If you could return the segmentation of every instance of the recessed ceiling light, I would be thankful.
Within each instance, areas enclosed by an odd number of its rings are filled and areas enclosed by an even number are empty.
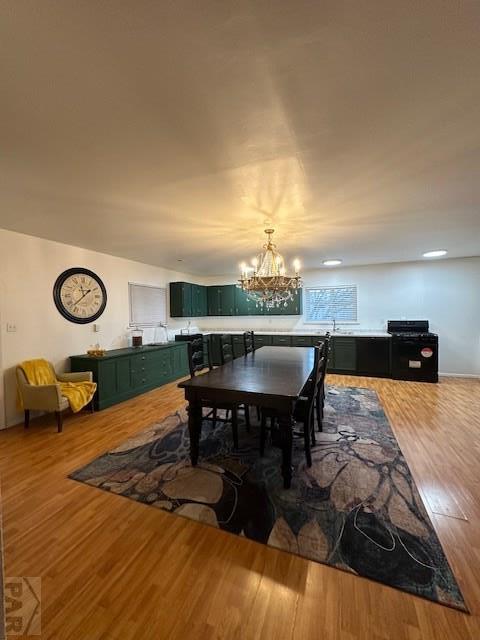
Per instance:
[[[177,259],[177,262],[183,262],[183,259]]]
[[[428,258],[442,257],[443,256],[447,254],[447,250],[434,250],[423,253],[423,257]]]
[[[341,264],[342,262],[342,260],[338,259],[328,259],[330,260],[325,260],[323,261],[323,265],[328,266],[337,266]]]

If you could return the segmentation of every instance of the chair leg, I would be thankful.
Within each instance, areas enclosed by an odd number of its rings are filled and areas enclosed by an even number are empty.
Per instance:
[[[304,438],[305,454],[308,468],[312,466],[312,460],[311,456],[310,439],[311,438],[310,431],[308,421],[303,424],[304,434]]]
[[[250,432],[250,414],[249,407],[248,405],[244,405],[245,418],[246,430],[248,432]]]
[[[56,414],[57,424],[57,429],[58,433],[62,432],[63,430],[63,422],[62,415],[61,411],[56,411],[55,414]]]
[[[212,415],[213,427],[217,426],[216,425],[217,419],[217,408],[215,407],[214,406]]]
[[[256,407],[257,420],[260,420],[261,418],[261,411],[259,406]]]
[[[317,420],[317,428],[319,432],[323,431],[323,416],[322,403],[321,398],[317,396],[315,403],[315,407]]]
[[[30,414],[30,410],[25,410],[24,413],[24,428],[29,428]]]
[[[315,423],[314,412],[312,411],[311,423],[310,426],[311,441],[311,445],[313,448],[316,444],[315,427]]]
[[[261,419],[260,444],[260,456],[263,457],[265,452],[266,432],[266,418],[264,414],[262,412]]]
[[[233,440],[234,448],[237,449],[239,445],[238,440],[238,418],[237,407],[232,408],[232,426]]]
[[[94,400],[92,399],[90,403],[90,412],[93,413],[94,413],[95,409],[94,404]]]

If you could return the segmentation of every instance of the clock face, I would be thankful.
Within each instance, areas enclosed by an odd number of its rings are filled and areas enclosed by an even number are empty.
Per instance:
[[[107,296],[105,286],[99,277],[91,271],[81,268],[73,268],[64,272],[58,277],[53,289],[54,300],[58,310],[65,318],[73,322],[82,324],[92,322],[102,314],[106,306]]]

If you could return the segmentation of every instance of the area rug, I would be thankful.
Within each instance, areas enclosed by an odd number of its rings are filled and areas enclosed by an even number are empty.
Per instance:
[[[189,438],[184,409],[140,433],[71,474],[71,478],[119,495],[288,551],[465,611],[465,603],[401,451],[374,390],[338,387],[329,389],[326,399],[324,429],[312,451],[313,466],[306,467],[302,437],[294,440],[294,474],[291,489],[284,490],[280,468],[281,452],[273,446],[268,446],[264,458],[259,457],[259,427],[254,421],[249,434],[241,420],[239,425],[240,445],[238,450],[233,450],[230,424],[203,422],[199,466],[192,468],[189,461]]]

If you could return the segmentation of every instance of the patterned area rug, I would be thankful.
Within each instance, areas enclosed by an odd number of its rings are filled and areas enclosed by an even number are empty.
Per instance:
[[[200,447],[200,464],[194,469],[189,464],[189,439],[185,411],[180,412],[138,434],[71,475],[73,479],[222,529],[380,582],[461,610],[467,610],[463,598],[420,497],[408,467],[375,392],[368,388],[329,388],[326,401],[324,431],[317,434],[317,445],[312,449],[313,467],[306,467],[302,438],[296,439],[294,445],[294,477],[291,489],[284,491],[280,469],[281,451],[270,446],[262,459],[259,455],[259,427],[254,423],[249,434],[240,420],[240,448],[233,451],[230,425],[204,423]]]

